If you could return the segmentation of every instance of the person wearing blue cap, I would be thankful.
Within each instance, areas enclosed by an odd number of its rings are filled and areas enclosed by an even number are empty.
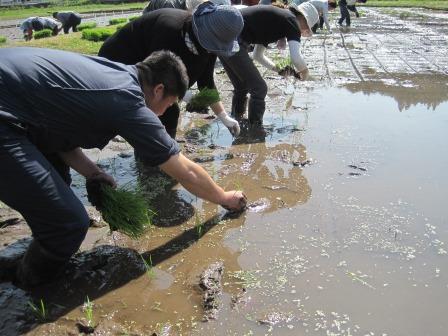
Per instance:
[[[190,79],[189,88],[196,82],[199,89],[207,88],[216,89],[214,81],[214,68],[217,56],[231,56],[239,50],[237,39],[243,28],[243,18],[237,9],[230,6],[218,6],[208,1],[199,5],[193,13],[183,10],[168,8],[160,9],[141,16],[126,25],[106,40],[100,49],[98,55],[111,60],[127,64],[134,64],[143,59],[155,51],[163,49],[172,51],[181,58],[185,65]],[[239,123],[227,114],[221,100],[211,105],[213,111],[233,135],[238,135],[240,131]],[[171,136],[175,139],[180,111],[178,104],[173,104],[161,118],[162,122]]]
[[[240,9],[244,20],[244,27],[240,37],[240,51],[232,57],[219,57],[234,87],[234,92],[232,102],[232,116],[238,120],[242,118],[247,107],[250,126],[261,127],[266,106],[265,99],[267,92],[267,85],[252,60],[248,54],[248,45],[255,44],[252,58],[267,68],[283,74],[285,69],[278,69],[274,63],[264,55],[267,45],[283,38],[287,38],[292,61],[298,72],[300,79],[305,80],[308,76],[308,69],[300,50],[300,42],[301,36],[312,36],[312,28],[318,21],[318,13],[314,6],[309,3],[304,3],[298,6],[292,3],[289,10],[269,5],[258,5]],[[248,92],[250,96],[249,102],[247,96]]]

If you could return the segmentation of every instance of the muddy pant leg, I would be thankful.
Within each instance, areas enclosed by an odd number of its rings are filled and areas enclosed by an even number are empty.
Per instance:
[[[67,259],[76,252],[84,239],[89,226],[89,218],[83,205],[53,167],[37,148],[22,134],[0,123],[0,200],[12,208],[20,212],[27,222],[31,229],[34,237],[44,249],[59,257]]]
[[[240,88],[235,88],[234,94],[236,95],[243,91],[242,87],[250,93],[249,106],[248,110],[249,114],[249,120],[252,121],[262,122],[265,104],[261,104],[260,102],[264,100],[267,94],[267,85],[248,53],[246,48],[240,48],[240,51],[233,56],[225,59],[224,63],[226,63],[225,70],[227,67],[231,69],[231,73],[238,79],[238,84]],[[251,104],[251,101],[256,101],[257,103]]]
[[[246,110],[247,106],[247,98],[248,90],[244,82],[238,74],[238,72],[235,72],[231,65],[232,61],[227,58],[222,57],[220,60],[234,88],[233,93],[232,102],[232,106],[231,115],[238,120],[242,119]]]
[[[319,18],[319,27],[322,31],[323,28],[324,22],[324,17],[321,15]]]
[[[347,26],[351,25],[350,24],[350,15],[346,4],[341,4],[340,2],[340,7],[341,19],[340,17],[339,22],[340,26],[342,24],[345,19],[346,21]]]
[[[315,33],[316,33],[317,29],[319,28],[319,24],[317,22],[312,28],[312,32]]]

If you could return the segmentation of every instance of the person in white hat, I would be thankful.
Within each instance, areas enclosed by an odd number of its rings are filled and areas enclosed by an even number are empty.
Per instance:
[[[293,0],[291,1],[297,5],[300,5],[301,3],[308,2],[312,4],[317,10],[319,14],[319,23],[315,25],[312,27],[313,33],[316,33],[317,29],[318,28],[323,29],[323,24],[325,23],[326,28],[331,34],[331,28],[329,22],[329,11],[335,9],[337,5],[336,6],[336,2],[325,0]]]
[[[253,58],[267,68],[283,74],[285,69],[279,69],[264,53],[268,44],[273,43],[283,38],[287,39],[291,58],[300,78],[304,81],[308,76],[308,68],[300,50],[300,44],[301,36],[307,37],[312,35],[312,28],[318,21],[318,13],[314,6],[309,3],[304,3],[298,6],[292,3],[289,9],[284,9],[273,6],[257,5],[240,9],[244,22],[244,27],[240,37],[240,51],[231,57],[219,57],[234,87],[234,92],[232,102],[232,116],[238,120],[242,118],[248,105],[248,114],[250,125],[257,127],[262,126],[263,117],[265,110],[265,98],[267,94],[267,85],[248,54],[248,48],[249,44],[255,44]],[[247,96],[248,92],[250,96],[249,102]]]
[[[230,6],[218,6],[208,1],[198,6],[193,14],[185,10],[166,8],[153,11],[144,15],[130,22],[105,41],[100,50],[98,55],[117,62],[132,65],[144,59],[154,51],[163,50],[168,50],[173,52],[181,58],[185,65],[190,79],[189,87],[196,83],[199,89],[207,88],[216,89],[214,81],[214,67],[217,56],[231,56],[239,50],[237,39],[243,28],[243,18],[237,9]],[[239,123],[228,115],[221,100],[210,106],[212,110],[233,135],[238,135],[240,131]],[[169,134],[175,139],[180,111],[177,103],[169,107],[161,119]]]

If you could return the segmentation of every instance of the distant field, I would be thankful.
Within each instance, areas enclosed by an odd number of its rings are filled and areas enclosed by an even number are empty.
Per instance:
[[[364,4],[359,4],[360,6],[383,7],[419,7],[431,9],[448,10],[448,0],[369,0]]]
[[[112,10],[142,10],[148,1],[117,4],[89,4],[91,3],[82,4],[82,1],[72,1],[76,4],[70,4],[66,1],[68,5],[63,5],[59,2],[46,8],[39,8],[35,7],[7,9],[3,8],[0,9],[0,20],[19,19],[26,18],[32,16],[47,16],[56,11],[71,10],[79,13],[107,11]]]
[[[36,47],[56,49],[71,51],[86,54],[93,55],[97,55],[98,51],[102,44],[102,42],[94,42],[82,39],[81,36],[81,31],[76,33],[64,34],[53,37],[45,38],[37,40],[34,39],[30,41],[11,42],[7,41],[6,43],[0,44],[0,48],[3,47],[21,46],[22,47]]]

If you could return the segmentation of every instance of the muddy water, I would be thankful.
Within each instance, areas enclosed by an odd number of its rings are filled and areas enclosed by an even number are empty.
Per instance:
[[[407,19],[401,10],[365,9],[362,18],[353,20],[353,27],[304,41],[304,50],[313,78],[306,83],[283,79],[262,69],[269,86],[268,105],[264,120],[265,134],[244,129],[240,137],[234,140],[220,123],[198,114],[183,113],[179,138],[186,154],[199,162],[222,186],[244,190],[250,201],[247,211],[239,217],[227,216],[223,209],[197,199],[162,176],[143,171],[136,165],[129,145],[113,142],[103,154],[93,151],[89,154],[123,184],[142,185],[158,215],[155,225],[143,240],[131,241],[117,234],[96,238],[105,231],[90,231],[86,246],[107,243],[135,249],[152,262],[152,270],[103,295],[94,296],[94,321],[113,335],[125,334],[194,335],[445,335],[448,325],[445,315],[448,308],[448,212],[446,208],[448,185],[445,172],[448,168],[448,110],[447,41],[442,32],[446,24],[432,25],[427,22],[447,23],[446,15],[438,13],[428,21],[428,11],[416,10],[417,15]],[[222,304],[216,321],[202,322],[203,312],[198,282],[201,271],[217,260],[224,264]],[[84,315],[80,306],[73,306],[54,323],[35,327],[29,335],[66,335]],[[231,84],[218,67],[218,84],[228,107]],[[83,180],[75,177],[74,191],[84,200]],[[66,304],[63,296],[56,304]],[[80,287],[79,298],[85,296]]]

